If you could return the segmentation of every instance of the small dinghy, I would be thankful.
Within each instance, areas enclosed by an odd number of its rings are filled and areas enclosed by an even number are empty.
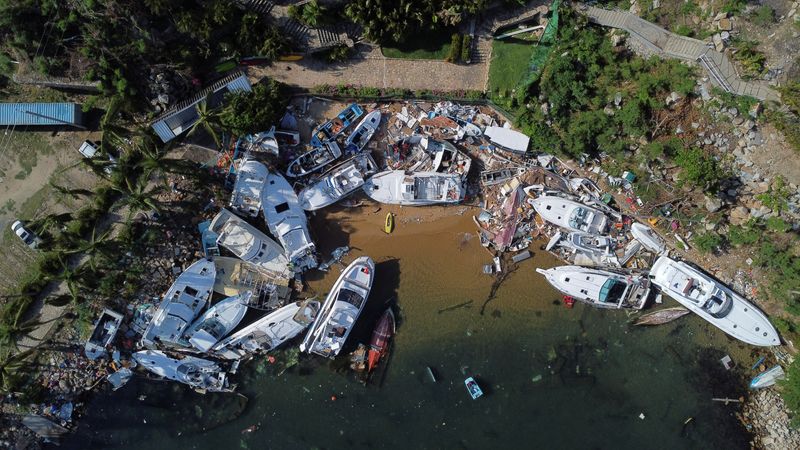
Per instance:
[[[661,325],[673,321],[690,313],[688,309],[679,306],[679,307],[666,308],[651,312],[640,317],[634,322],[634,325]]]
[[[652,228],[640,223],[633,223],[631,226],[631,233],[635,239],[641,243],[646,249],[660,255],[666,251],[666,243]]]
[[[374,110],[365,116],[352,133],[349,135],[345,141],[345,151],[349,153],[358,153],[366,146],[378,128],[381,122],[381,112],[378,110]]]
[[[465,379],[465,385],[468,392],[473,400],[474,400],[482,396],[483,392],[477,382],[473,377],[469,377]]]
[[[774,385],[777,381],[785,378],[785,373],[783,369],[780,365],[777,365],[759,374],[752,379],[749,387],[752,389],[760,389]]]

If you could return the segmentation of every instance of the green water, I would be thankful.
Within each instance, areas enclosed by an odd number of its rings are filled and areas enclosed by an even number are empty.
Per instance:
[[[262,359],[248,363],[233,378],[249,401],[243,409],[235,396],[222,394],[202,396],[173,383],[138,380],[113,393],[95,395],[77,433],[64,443],[66,448],[124,448],[137,449],[188,448],[352,449],[639,448],[747,448],[747,437],[734,418],[735,407],[709,401],[713,397],[738,397],[745,387],[717,362],[727,352],[747,370],[759,351],[729,341],[724,335],[693,316],[656,328],[632,329],[625,311],[601,311],[579,305],[569,310],[559,303],[560,297],[533,269],[559,264],[553,257],[534,247],[535,257],[520,264],[497,289],[495,297],[483,306],[492,289],[493,278],[481,273],[481,268],[491,257],[470,234],[473,228],[468,214],[416,224],[409,209],[399,210],[397,231],[389,237],[380,232],[383,215],[364,214],[352,217],[337,213],[313,219],[323,253],[345,242],[359,249],[346,259],[367,253],[377,261],[375,288],[348,344],[366,340],[387,299],[395,299],[399,319],[396,338],[386,370],[367,386],[360,385],[339,364],[303,356],[299,365],[283,373]],[[310,280],[311,288],[322,295],[340,273],[336,267],[328,275]],[[472,401],[462,382],[467,375],[475,376],[486,394]],[[439,382],[430,382],[425,367],[434,369]],[[469,307],[440,311],[471,300]],[[241,431],[254,424],[259,428],[249,434]]]

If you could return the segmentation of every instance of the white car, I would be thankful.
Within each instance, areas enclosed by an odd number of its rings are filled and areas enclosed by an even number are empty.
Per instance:
[[[78,150],[85,158],[91,159],[95,157],[99,151],[99,147],[94,143],[90,141],[86,140],[81,145]],[[113,170],[117,163],[117,159],[112,155],[108,153],[108,159],[110,163],[103,169],[107,174],[111,174]]]
[[[22,221],[17,220],[12,224],[11,228],[14,233],[28,246],[33,249],[37,248],[40,243],[41,243],[41,239],[35,234],[26,228],[25,227]]]

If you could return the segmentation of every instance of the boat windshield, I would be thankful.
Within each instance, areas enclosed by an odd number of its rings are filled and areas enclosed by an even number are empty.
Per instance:
[[[599,296],[599,301],[605,303],[618,303],[624,293],[627,286],[626,284],[616,280],[610,279],[605,282],[600,291]]]
[[[570,227],[577,229],[582,229],[588,212],[585,208],[577,207],[571,214],[569,219],[569,223]]]
[[[722,318],[728,315],[732,309],[734,303],[730,295],[720,289],[716,289],[715,291],[702,307],[714,318]]]

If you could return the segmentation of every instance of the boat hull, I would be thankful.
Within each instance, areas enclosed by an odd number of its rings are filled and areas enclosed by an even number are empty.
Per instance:
[[[368,356],[367,367],[368,372],[373,371],[379,362],[385,355],[388,350],[389,342],[393,336],[395,331],[395,317],[390,307],[383,314],[379,320],[377,325],[372,334]]]

